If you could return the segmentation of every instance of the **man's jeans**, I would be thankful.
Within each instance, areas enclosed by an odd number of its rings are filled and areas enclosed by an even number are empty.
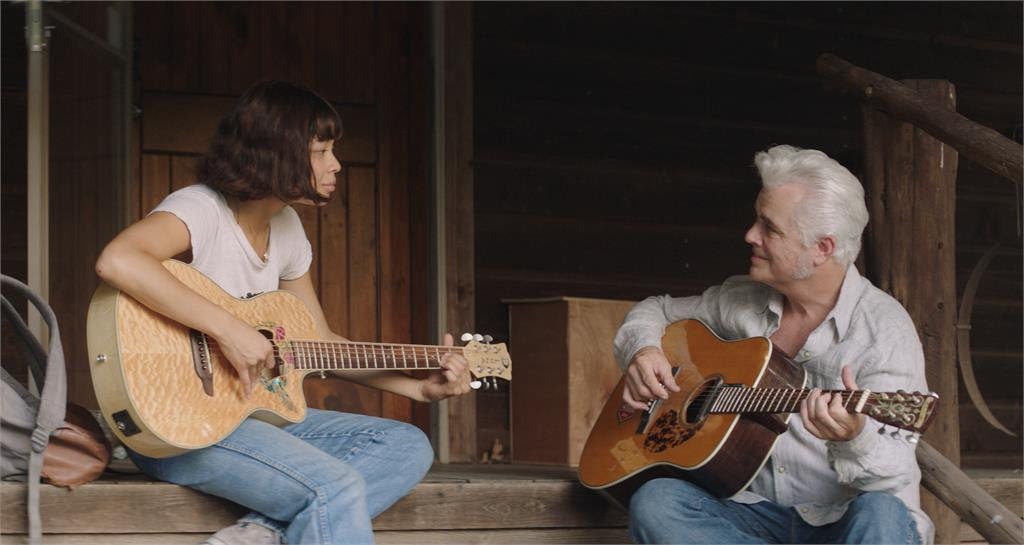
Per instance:
[[[697,486],[682,480],[662,478],[649,481],[633,495],[630,506],[630,535],[636,543],[744,544],[749,543],[794,543],[907,544],[919,545],[921,541],[910,513],[901,500],[890,494],[875,492],[861,494],[850,505],[845,515],[838,521],[822,526],[813,526],[804,522],[795,509],[766,501],[753,504],[745,504],[716,498]]]
[[[247,419],[230,435],[215,445],[169,458],[155,459],[132,453],[132,459],[146,473],[156,478],[189,487],[236,502],[254,511],[242,519],[267,526],[281,532],[288,544],[328,544],[373,543],[371,519],[405,495],[422,479],[433,461],[433,451],[425,435],[415,426],[391,420],[361,415],[309,409],[305,421],[280,428],[258,420]]]

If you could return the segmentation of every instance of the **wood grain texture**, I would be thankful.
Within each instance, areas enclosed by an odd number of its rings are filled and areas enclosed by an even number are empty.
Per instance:
[[[230,112],[238,97],[197,94],[185,94],[149,91],[142,93],[143,111],[142,121],[143,133],[142,150],[191,154],[201,154],[207,151],[210,136],[214,133],[222,117]],[[343,165],[347,163],[372,164],[377,162],[377,133],[376,108],[362,105],[333,104],[343,122],[343,136],[335,145],[336,155]]]
[[[469,539],[487,539],[504,534],[510,543],[536,536],[540,542],[561,543],[575,535],[593,535],[596,543],[604,530],[623,530],[627,521],[623,513],[613,510],[595,494],[579,487],[571,468],[548,466],[435,464],[420,485],[375,521],[377,542],[385,542],[391,532],[415,532],[429,542],[435,533]],[[105,476],[72,492],[50,485],[41,486],[41,506],[47,543],[83,544],[88,543],[184,543],[180,541],[161,541],[158,534],[181,535],[193,542],[232,522],[245,511],[225,501],[177,485],[150,481],[142,476]],[[4,543],[17,541],[26,530],[24,504],[26,488],[23,483],[0,482],[0,527]],[[990,471],[969,473],[982,488],[1004,501],[1013,513],[1021,514],[1022,480],[1019,471]],[[460,513],[433,517],[448,508],[431,508],[428,502],[441,503],[453,500],[463,507]],[[965,524],[962,536],[970,536],[972,531]],[[462,538],[448,541],[463,543]]]
[[[936,100],[936,95],[922,90],[916,83],[898,82],[881,75],[859,67],[831,54],[824,54],[818,57],[817,64],[819,73],[854,93],[875,107],[886,110],[899,119],[914,124],[929,133],[929,138],[937,137],[968,157],[1001,176],[1019,184],[1024,182],[1024,162],[1021,145],[989,128],[971,121],[951,108],[945,107],[946,100]],[[946,93],[950,100],[953,95]]]
[[[537,299],[507,299],[502,302],[508,305],[510,345],[517,358],[516,369],[517,381],[509,385],[509,405],[511,413],[512,459],[518,463],[553,463],[577,466],[589,432],[622,374],[612,352],[611,340],[623,318],[635,302],[571,297],[556,297]],[[483,436],[478,444],[481,449],[491,447]]]
[[[990,543],[1024,543],[1024,522],[1019,515],[988,493],[926,441],[922,441],[917,448],[916,453],[922,474],[922,486],[933,494],[980,534]],[[960,530],[959,525],[951,531]],[[961,534],[953,533],[954,538]],[[958,520],[954,515],[953,520]]]
[[[469,3],[448,3],[443,6],[444,50],[444,107],[445,125],[443,162],[446,179],[444,210],[446,291],[444,301],[448,323],[441,326],[454,333],[476,332],[475,228],[474,215],[474,175],[471,162],[474,156],[474,98],[473,5]],[[472,394],[449,399],[446,403],[449,435],[446,448],[440,449],[448,454],[446,461],[463,462],[476,461],[476,399]]]
[[[417,58],[406,49],[428,49],[427,42],[412,43],[418,34],[410,32],[415,20],[426,18],[426,4],[386,4],[379,7],[377,22],[391,31],[377,33],[377,53],[382,61],[377,67],[379,116],[378,151],[379,155],[378,176],[378,224],[380,283],[379,289],[380,337],[398,342],[409,342],[411,336],[410,281],[410,211],[409,192],[413,179],[410,169],[410,157],[415,148],[410,141],[411,116],[417,111],[401,106],[412,102],[414,91],[408,76]],[[381,415],[388,418],[410,414],[411,404],[409,399],[386,392],[381,395]],[[392,38],[396,33],[406,37],[402,41]]]
[[[958,157],[956,150],[932,137],[923,130],[876,109],[865,107],[863,114],[866,138],[865,155],[866,170],[864,183],[871,219],[866,240],[867,276],[901,303],[914,321],[925,357],[927,380],[930,389],[938,393],[944,406],[952,409],[939,411],[925,437],[957,465],[960,460],[960,440],[955,341],[955,317],[957,301],[956,274],[955,204]],[[936,524],[936,542],[955,540],[959,528],[956,515],[927,491],[922,496],[922,506]],[[955,110],[955,93],[951,83],[937,80],[913,80],[901,85],[928,99],[938,109]]]
[[[412,492],[374,520],[375,531],[406,530],[450,530],[508,528],[595,528],[624,527],[626,518],[597,495],[567,477],[546,478],[528,466],[504,466],[489,473],[467,478],[457,476],[458,469],[439,478],[432,477],[433,471]],[[177,485],[135,479],[118,482],[102,480],[84,485],[74,492],[48,485],[43,485],[40,504],[46,533],[212,532],[231,523],[244,512],[241,508],[223,500]],[[5,482],[0,487],[4,507],[0,520],[4,534],[25,532],[24,509],[25,485]],[[152,515],[155,511],[164,514],[156,520]]]
[[[585,528],[581,529],[532,529],[510,530],[498,529],[434,531],[430,530],[408,531],[375,531],[374,536],[375,543],[386,545],[408,544],[412,545],[425,544],[447,545],[452,543],[467,544],[505,544],[509,543],[526,544],[540,543],[563,544],[573,543],[586,544],[590,543],[615,544],[628,542],[629,538],[625,528]],[[98,543],[109,545],[178,545],[200,543],[209,536],[209,532],[199,533],[98,534],[51,534],[46,537],[47,545],[94,545]],[[27,535],[7,535],[3,541],[12,545],[28,545]]]
[[[142,218],[151,211],[169,194],[170,182],[170,156],[161,154],[143,153],[141,157],[141,185],[139,193],[140,197],[139,208]]]
[[[214,396],[207,396],[196,374],[187,329],[152,311],[128,296],[108,288],[97,292],[89,315],[89,341],[93,380],[104,416],[121,441],[142,453],[152,456],[164,456],[213,444],[231,432],[249,415],[276,423],[300,421],[306,415],[302,386],[303,372],[292,369],[284,374],[286,396],[258,386],[246,401],[234,370],[215,347],[211,347]],[[287,292],[269,292],[247,300],[234,299],[192,267],[176,261],[167,261],[163,264],[177,278],[199,294],[255,327],[284,328],[284,339],[319,339],[315,324],[309,312],[299,300]],[[140,434],[125,436],[111,415],[126,409],[140,428]],[[102,353],[108,361],[97,361]]]

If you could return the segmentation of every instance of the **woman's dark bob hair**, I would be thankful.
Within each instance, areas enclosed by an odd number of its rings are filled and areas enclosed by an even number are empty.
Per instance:
[[[207,152],[198,162],[197,181],[213,187],[226,196],[243,202],[274,196],[287,203],[306,198],[317,204],[328,200],[317,193],[314,187],[310,154],[312,141],[338,140],[342,133],[341,119],[330,103],[309,89],[292,83],[277,81],[262,81],[249,88],[239,99],[231,112],[222,119]]]

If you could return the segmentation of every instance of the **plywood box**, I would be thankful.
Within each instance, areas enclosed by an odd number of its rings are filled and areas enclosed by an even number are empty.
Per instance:
[[[511,457],[515,463],[544,463],[577,466],[585,441],[607,398],[623,374],[614,359],[612,346],[614,335],[626,314],[636,302],[568,297],[538,299],[511,299],[502,301],[509,305],[509,340],[511,353],[515,355],[515,380],[510,383]]]

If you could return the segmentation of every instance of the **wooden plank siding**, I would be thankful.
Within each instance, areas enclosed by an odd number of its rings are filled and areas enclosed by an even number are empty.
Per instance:
[[[483,4],[474,7],[474,158],[476,237],[477,328],[506,341],[507,311],[500,299],[553,296],[637,299],[656,294],[693,295],[731,275],[746,273],[748,249],[742,239],[760,183],[751,161],[755,152],[782,143],[821,149],[859,175],[863,175],[861,118],[857,100],[827,88],[814,72],[816,56],[827,51],[895,79],[947,79],[957,87],[959,112],[1020,141],[1022,112],[1022,41],[1020,4],[971,5],[948,3],[870,5],[839,3],[793,5],[764,3],[724,4]],[[971,334],[979,385],[1014,432],[1021,433],[1022,327],[1020,190],[961,157],[956,190],[956,274],[959,298],[968,274],[983,252],[997,240],[1004,244],[982,281]],[[1021,443],[985,425],[961,388],[960,419],[977,425],[962,430],[964,465],[1022,466]],[[478,398],[478,422],[495,422],[507,407],[501,393]],[[486,449],[491,439],[478,436],[478,451]]]

